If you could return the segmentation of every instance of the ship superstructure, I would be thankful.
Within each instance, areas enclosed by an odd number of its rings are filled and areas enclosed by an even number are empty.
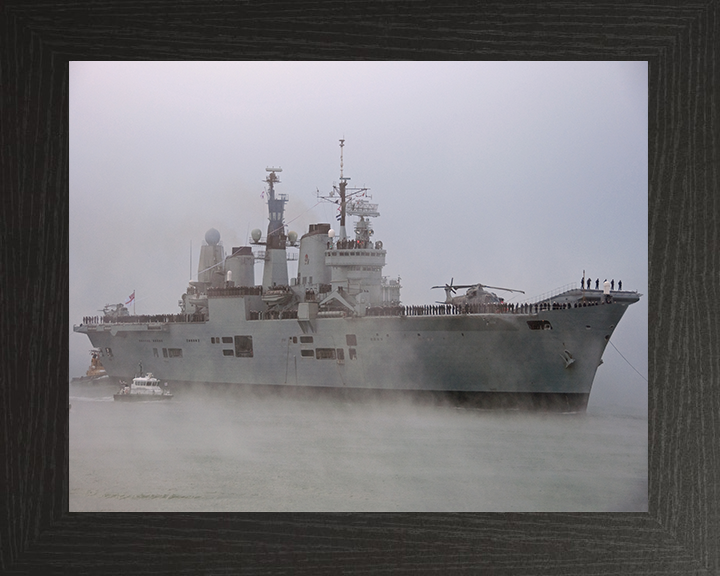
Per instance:
[[[276,191],[281,168],[267,168],[266,185],[269,220],[266,239],[258,228],[252,231],[250,246],[235,247],[226,256],[217,229],[208,230],[199,256],[197,281],[191,282],[179,301],[180,313],[150,316],[105,316],[73,327],[76,332],[85,333],[100,352],[107,373],[116,378],[131,378],[138,363],[175,385],[202,383],[438,393],[494,406],[551,406],[574,410],[584,410],[605,346],[628,306],[641,298],[637,292],[569,288],[535,302],[508,304],[481,284],[460,286],[446,285],[447,303],[403,307],[400,298],[400,281],[382,275],[387,256],[382,241],[374,239],[372,219],[381,215],[367,188],[352,188],[343,172],[343,139],[340,143],[340,179],[328,194],[319,197],[338,206],[338,232],[328,223],[313,223],[299,241],[295,232],[286,232],[284,213],[289,197]],[[288,278],[288,246],[297,251],[297,276]],[[262,283],[255,285],[254,261],[263,261]],[[452,297],[458,287],[470,288],[464,298]],[[355,217],[352,237],[347,232],[347,217]]]
[[[286,252],[287,238],[285,234],[284,217],[285,205],[288,200],[287,194],[275,194],[274,184],[281,182],[276,174],[282,171],[281,168],[265,168],[269,174],[265,180],[268,185],[267,193],[268,197],[267,201],[269,214],[269,221],[267,235],[262,287],[267,290],[277,286],[287,286],[288,282],[287,257]]]

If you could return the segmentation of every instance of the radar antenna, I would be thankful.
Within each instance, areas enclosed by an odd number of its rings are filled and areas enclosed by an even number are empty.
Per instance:
[[[339,139],[340,147],[340,173],[339,184],[333,184],[333,189],[329,194],[325,195],[317,191],[318,199],[327,201],[337,205],[338,209],[337,219],[340,226],[338,239],[347,239],[346,222],[346,216],[361,216],[361,221],[365,223],[362,232],[355,231],[358,238],[367,239],[365,229],[369,223],[368,217],[379,217],[378,205],[367,202],[373,197],[368,193],[368,187],[356,188],[347,187],[350,178],[344,176],[344,145],[345,139]],[[368,229],[368,233],[372,235],[372,231]]]

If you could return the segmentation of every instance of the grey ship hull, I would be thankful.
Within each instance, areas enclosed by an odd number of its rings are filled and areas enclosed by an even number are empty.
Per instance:
[[[584,409],[607,342],[628,307],[639,298],[633,292],[626,298],[616,296],[612,303],[528,313],[495,313],[409,316],[319,317],[303,319],[249,319],[258,302],[251,295],[210,299],[209,318],[198,322],[142,321],[76,326],[74,331],[86,333],[94,346],[102,351],[102,362],[110,377],[131,378],[139,365],[176,385],[195,383],[351,391],[418,392],[442,395],[479,404]]]

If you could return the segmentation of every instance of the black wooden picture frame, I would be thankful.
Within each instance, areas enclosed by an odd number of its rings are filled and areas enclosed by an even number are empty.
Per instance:
[[[0,187],[2,194],[0,301],[0,441],[0,572],[14,574],[368,574],[389,573],[548,574],[720,574],[720,255],[720,107],[720,12],[717,1],[563,2],[339,2],[185,1],[32,3],[9,0],[0,5]],[[505,514],[68,514],[68,272],[69,186],[68,61],[105,60],[259,59],[644,60],[649,62],[649,262],[650,268],[649,513]]]

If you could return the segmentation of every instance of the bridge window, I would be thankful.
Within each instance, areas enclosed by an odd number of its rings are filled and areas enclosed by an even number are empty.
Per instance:
[[[303,343],[313,343],[313,337],[311,336],[301,336],[300,338],[300,342]]]
[[[234,350],[230,349],[223,349],[223,355],[226,356],[234,356]]]
[[[301,351],[301,356],[304,357],[314,357],[315,353],[314,354],[314,350],[308,350],[304,349],[302,350]]]
[[[183,357],[183,353],[182,349],[176,348],[169,348],[167,349],[168,353],[168,357],[173,358]]]

